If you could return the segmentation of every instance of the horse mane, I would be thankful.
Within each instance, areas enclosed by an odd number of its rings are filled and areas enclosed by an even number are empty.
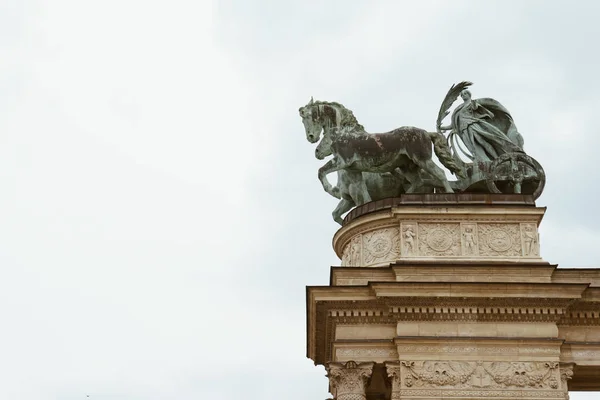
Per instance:
[[[336,109],[340,116],[339,124],[343,127],[357,128],[364,131],[364,127],[358,122],[353,113],[353,112],[341,104],[336,102],[316,101],[315,100],[314,105],[321,106],[328,106]]]

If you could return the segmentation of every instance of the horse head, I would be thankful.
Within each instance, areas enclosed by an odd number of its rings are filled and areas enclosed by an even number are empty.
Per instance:
[[[319,107],[315,103],[312,97],[308,104],[304,106],[299,108],[299,113],[302,118],[302,121],[304,126],[307,139],[310,143],[315,143],[319,140],[324,127],[323,118],[319,114]]]
[[[332,141],[330,133],[326,130],[323,137],[317,146],[315,150],[315,157],[320,160],[321,160],[333,153],[333,151],[331,147]]]
[[[320,139],[322,131],[326,135],[330,129],[334,127],[339,127],[341,119],[340,110],[333,105],[336,103],[331,103],[319,101],[315,102],[311,96],[310,102],[305,106],[299,109],[300,116],[302,117],[308,142],[315,143]]]

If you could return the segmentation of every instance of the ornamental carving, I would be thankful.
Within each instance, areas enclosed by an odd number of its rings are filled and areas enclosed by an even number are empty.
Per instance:
[[[401,365],[404,369],[402,387],[409,388],[454,388],[519,389],[523,388],[548,389],[559,389],[559,383],[560,378],[558,364],[554,362],[504,362],[440,361],[402,361]]]
[[[520,228],[518,224],[478,224],[479,253],[483,256],[497,256],[510,257],[522,255],[522,249],[520,232]]]
[[[327,365],[327,374],[330,384],[330,390],[336,400],[366,400],[365,389],[368,381],[371,376],[374,362],[357,363],[353,361],[349,361],[346,363],[336,363],[332,362]]]
[[[568,389],[568,380],[572,379],[573,375],[573,373],[574,363],[560,363],[560,373],[561,387],[562,389],[566,394],[565,400],[569,400]]]
[[[401,373],[401,367],[399,361],[393,361],[391,362],[386,362],[385,364],[387,375],[391,382],[392,390],[392,399],[396,398],[395,396],[401,389],[401,380],[402,382]]]
[[[571,350],[572,357],[576,358],[591,359],[599,359],[600,357],[600,350]]]
[[[341,348],[337,349],[336,353],[338,357],[348,358],[352,357],[355,359],[386,358],[386,357],[392,359],[397,357],[397,353],[396,349],[390,348],[366,348]]]
[[[345,248],[342,259],[342,266],[362,266],[362,235],[359,234],[353,237]]]
[[[389,220],[378,224],[369,224],[362,229],[355,227],[344,233],[340,239],[334,242],[334,246],[342,260],[342,266],[383,266],[402,258],[425,257],[443,258],[466,257],[471,259],[484,258],[511,258],[515,257],[540,258],[539,236],[536,222],[511,223],[501,222],[501,218],[491,219],[480,218],[476,220],[460,220],[437,217],[433,219],[427,219],[422,222],[412,220],[403,221],[398,225],[391,225]]]
[[[399,258],[399,233],[398,228],[387,228],[363,234],[363,239],[364,261],[365,265],[373,264],[387,261],[390,262],[394,261]]]
[[[454,390],[408,389],[404,389],[392,394],[392,400],[400,400],[409,397],[430,397],[438,399],[443,397],[444,399],[451,398],[472,398],[476,400],[483,398],[499,398],[503,399],[524,398],[531,398],[538,399],[542,398],[555,399],[565,399],[565,395],[562,391],[550,390],[513,391],[503,390]]]
[[[537,225],[533,223],[521,223],[521,233],[523,252],[523,256],[528,257],[535,257],[539,256],[539,235],[537,231]]]
[[[514,347],[505,347],[457,345],[431,346],[421,345],[397,345],[397,351],[401,354],[466,354],[505,355],[509,354],[513,355],[524,354],[547,355],[560,355],[560,348],[554,347],[532,347],[528,346]]]
[[[459,256],[461,253],[460,229],[459,224],[418,224],[419,246],[419,256]]]
[[[466,256],[476,256],[479,254],[477,234],[477,228],[476,224],[461,224],[461,228],[462,232],[461,236],[462,244],[462,254]]]
[[[418,252],[417,249],[417,224],[405,224],[403,223],[401,228],[402,234],[402,248],[401,252],[403,256],[408,257],[412,256],[416,256]]]

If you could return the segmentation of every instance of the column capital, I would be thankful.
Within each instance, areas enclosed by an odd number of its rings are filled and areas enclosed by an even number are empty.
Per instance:
[[[372,374],[375,362],[364,362],[358,363],[354,361],[349,361],[345,363],[333,362],[328,363],[326,367],[330,385],[330,391],[336,400],[365,400],[366,396],[365,392],[368,381]]]
[[[569,399],[568,388],[568,380],[572,379],[573,375],[573,370],[576,363],[568,363],[561,362],[559,365],[560,371],[561,387],[565,393],[565,399],[567,400]]]

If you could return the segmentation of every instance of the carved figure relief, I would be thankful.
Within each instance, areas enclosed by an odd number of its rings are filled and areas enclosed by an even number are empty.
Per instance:
[[[368,381],[371,376],[374,362],[357,363],[353,361],[349,361],[346,363],[329,363],[327,366],[327,374],[330,384],[330,391],[336,400],[366,400],[365,389]]]
[[[558,389],[559,372],[558,363],[552,362],[486,362],[480,361],[476,362],[470,361],[402,361],[401,364],[404,369],[402,386],[408,388],[483,388],[496,389],[500,388],[509,389],[531,388],[542,389]]]
[[[523,247],[523,256],[539,256],[539,236],[537,232],[536,225],[528,223],[526,224],[521,224],[521,228]]]
[[[418,224],[419,244],[419,255],[424,256],[432,255],[433,256],[457,256],[461,254],[460,246],[460,229],[458,224]]]
[[[521,256],[522,250],[519,225],[515,224],[478,224],[479,253],[483,256]]]
[[[416,229],[414,225],[407,225],[403,227],[402,237],[403,245],[402,249],[404,256],[416,256],[416,244],[417,238],[416,233]]]
[[[399,256],[398,248],[399,250],[399,232],[397,228],[388,228],[363,234],[364,261],[365,265],[373,264],[378,262],[387,261],[395,261]]]
[[[343,254],[342,261],[342,266],[362,266],[362,235],[359,234],[353,237],[346,247]]]
[[[475,256],[479,253],[478,249],[477,238],[477,228],[475,224],[462,224],[462,243],[463,255],[471,256]]]

